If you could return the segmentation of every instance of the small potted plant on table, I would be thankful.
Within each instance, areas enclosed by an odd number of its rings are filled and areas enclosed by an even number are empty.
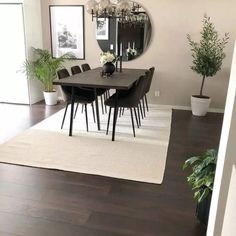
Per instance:
[[[211,199],[213,188],[215,174],[217,159],[217,151],[213,149],[209,149],[200,156],[194,156],[186,160],[183,166],[183,170],[184,169],[191,166],[192,168],[192,173],[187,177],[187,181],[195,192],[194,197],[197,201],[196,215],[199,220],[206,225],[207,225],[209,213]]]
[[[67,53],[63,55],[58,58],[52,58],[51,54],[46,50],[41,49],[37,48],[32,48],[34,53],[36,57],[36,60],[31,61],[27,59],[24,63],[23,68],[23,72],[27,72],[27,78],[30,79],[37,79],[42,82],[44,89],[43,94],[44,92],[44,97],[46,105],[55,105],[57,102],[57,93],[54,89],[53,86],[53,82],[57,77],[57,70],[63,67],[63,62],[67,59],[72,59],[76,58],[72,55],[73,54]]]
[[[187,38],[191,47],[192,54],[193,60],[193,66],[191,66],[191,69],[202,76],[202,81],[199,95],[191,95],[191,103],[192,111],[193,115],[200,116],[205,116],[208,110],[210,104],[211,98],[207,96],[203,95],[203,91],[205,80],[206,78],[214,76],[220,69],[221,71],[222,62],[225,57],[224,49],[227,43],[229,38],[229,34],[225,32],[225,36],[221,39],[219,39],[218,32],[216,31],[214,26],[210,19],[211,18],[204,14],[203,25],[203,29],[201,33],[201,39],[199,43],[192,40],[190,35],[188,33]]]

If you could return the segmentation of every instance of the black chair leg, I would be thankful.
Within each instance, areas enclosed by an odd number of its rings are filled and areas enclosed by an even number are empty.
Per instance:
[[[139,106],[137,106],[138,115],[139,123],[140,128],[141,126],[141,119]]]
[[[137,115],[136,108],[134,106],[134,112],[137,125],[138,129],[139,127],[139,123]]]
[[[85,113],[86,123],[87,133],[88,131],[88,121],[87,108],[87,104],[85,104]]]
[[[104,103],[105,113],[107,113],[107,107]],[[105,94],[102,95],[104,99],[104,101],[107,99]]]
[[[146,117],[145,109],[144,98],[142,98],[143,112],[144,117]]]
[[[61,126],[61,129],[63,129],[63,127],[66,115],[69,103],[67,103],[66,106],[63,118]]]
[[[109,107],[109,112],[108,117],[107,126],[106,135],[108,135],[109,129],[110,119],[111,111],[111,107]]]
[[[122,111],[122,115],[124,115],[124,111],[125,109],[123,106]]]
[[[77,104],[74,115],[74,119],[75,119],[77,112],[79,104],[78,102]]]
[[[104,109],[103,98],[104,97],[100,96],[101,100],[102,113],[103,115],[104,113]]]
[[[135,138],[135,129],[134,124],[133,115],[132,108],[130,108],[131,118],[133,130],[133,134]]]
[[[120,107],[119,110],[119,117],[121,117],[122,113],[122,107]]]
[[[94,121],[94,123],[96,123],[95,114],[94,107],[93,103],[91,103],[93,115]]]
[[[148,102],[147,103],[147,98],[146,93],[144,97],[145,100],[147,112],[149,111]]]
[[[142,119],[144,118],[142,110],[141,102],[140,101],[139,106]]]

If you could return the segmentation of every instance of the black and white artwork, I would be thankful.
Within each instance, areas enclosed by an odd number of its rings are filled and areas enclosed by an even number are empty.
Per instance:
[[[51,34],[51,41],[52,53],[53,57],[57,58],[65,53],[73,53],[77,59],[84,59],[84,53],[85,55],[84,48],[84,7],[79,5],[67,6],[61,5],[56,6],[50,6],[50,12]]]
[[[96,39],[99,40],[108,40],[109,38],[109,19],[107,18],[97,18],[96,27]]]

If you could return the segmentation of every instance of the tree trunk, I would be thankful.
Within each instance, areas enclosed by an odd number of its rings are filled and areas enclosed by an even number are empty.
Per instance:
[[[204,96],[202,94],[204,85],[205,79],[206,78],[204,74],[202,81],[200,92],[200,96]]]

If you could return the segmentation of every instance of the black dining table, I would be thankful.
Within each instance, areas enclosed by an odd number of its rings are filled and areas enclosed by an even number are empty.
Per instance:
[[[69,129],[69,136],[72,136],[73,124],[74,104],[75,100],[74,87],[88,87],[94,89],[96,110],[97,126],[98,130],[100,130],[100,123],[99,110],[97,94],[97,89],[100,88],[108,89],[123,90],[127,90],[131,88],[134,83],[138,80],[140,76],[145,75],[146,69],[135,69],[123,68],[121,72],[115,72],[109,77],[105,77],[101,76],[102,68],[100,67],[88,71],[70,76],[66,78],[54,81],[53,84],[56,85],[67,86],[72,87],[71,102],[70,126]],[[112,141],[116,140],[115,139],[115,129],[118,110],[117,106],[116,106],[118,98],[117,93],[116,94],[115,104],[114,111],[113,120]]]

